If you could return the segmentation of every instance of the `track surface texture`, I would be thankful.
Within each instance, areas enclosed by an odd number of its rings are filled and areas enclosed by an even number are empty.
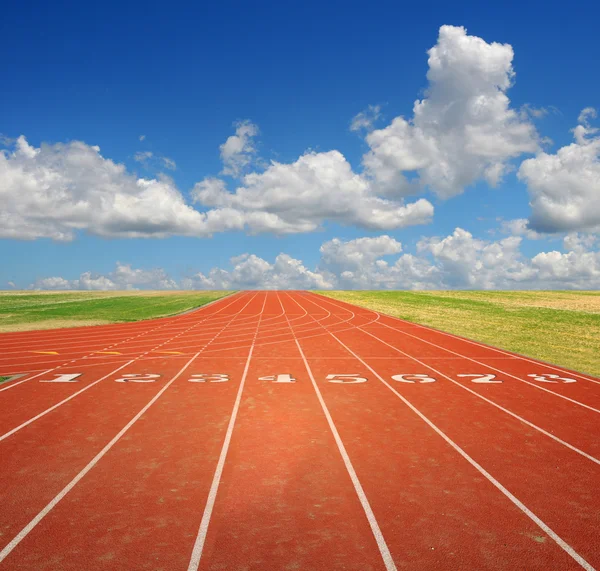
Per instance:
[[[600,568],[600,380],[308,292],[241,292],[182,316],[127,324],[0,335],[0,376],[20,375],[0,385],[0,569],[49,570],[233,570],[552,569]]]

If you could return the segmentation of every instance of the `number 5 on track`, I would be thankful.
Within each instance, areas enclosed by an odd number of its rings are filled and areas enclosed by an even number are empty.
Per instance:
[[[361,377],[357,374],[330,374],[326,376],[326,380],[332,383],[345,384],[352,384],[363,383],[367,382],[367,378]]]

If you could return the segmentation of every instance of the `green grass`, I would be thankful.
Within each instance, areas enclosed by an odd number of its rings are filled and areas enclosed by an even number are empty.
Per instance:
[[[230,293],[225,291],[197,291],[195,292],[62,292],[58,293],[34,292],[0,292],[0,331],[9,331],[66,327],[135,321],[172,315],[200,306]]]
[[[600,292],[530,291],[439,291],[419,292],[397,291],[361,291],[339,292],[318,292],[327,296],[352,303],[413,322],[422,324],[575,370],[600,376]]]
[[[1,376],[0,377],[0,384],[8,380],[11,377]]]

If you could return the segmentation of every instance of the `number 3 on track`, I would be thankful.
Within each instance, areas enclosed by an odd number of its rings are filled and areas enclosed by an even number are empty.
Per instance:
[[[203,382],[220,383],[229,381],[229,374],[194,374],[187,380],[190,382]]]
[[[559,377],[561,376],[554,374],[544,374],[540,375],[536,374],[528,374],[527,376],[538,382],[552,383],[556,383],[560,382],[565,383],[575,383],[576,381],[575,379]]]

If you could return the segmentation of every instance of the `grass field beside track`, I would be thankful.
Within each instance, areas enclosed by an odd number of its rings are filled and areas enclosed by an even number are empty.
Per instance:
[[[324,291],[318,293],[407,320],[459,335],[504,349],[559,365],[578,371],[600,376],[600,291],[594,291],[426,291]]]
[[[74,292],[6,292],[0,292],[0,332],[82,326],[134,321],[167,316],[183,312],[200,306],[231,293],[227,291],[170,291]]]

